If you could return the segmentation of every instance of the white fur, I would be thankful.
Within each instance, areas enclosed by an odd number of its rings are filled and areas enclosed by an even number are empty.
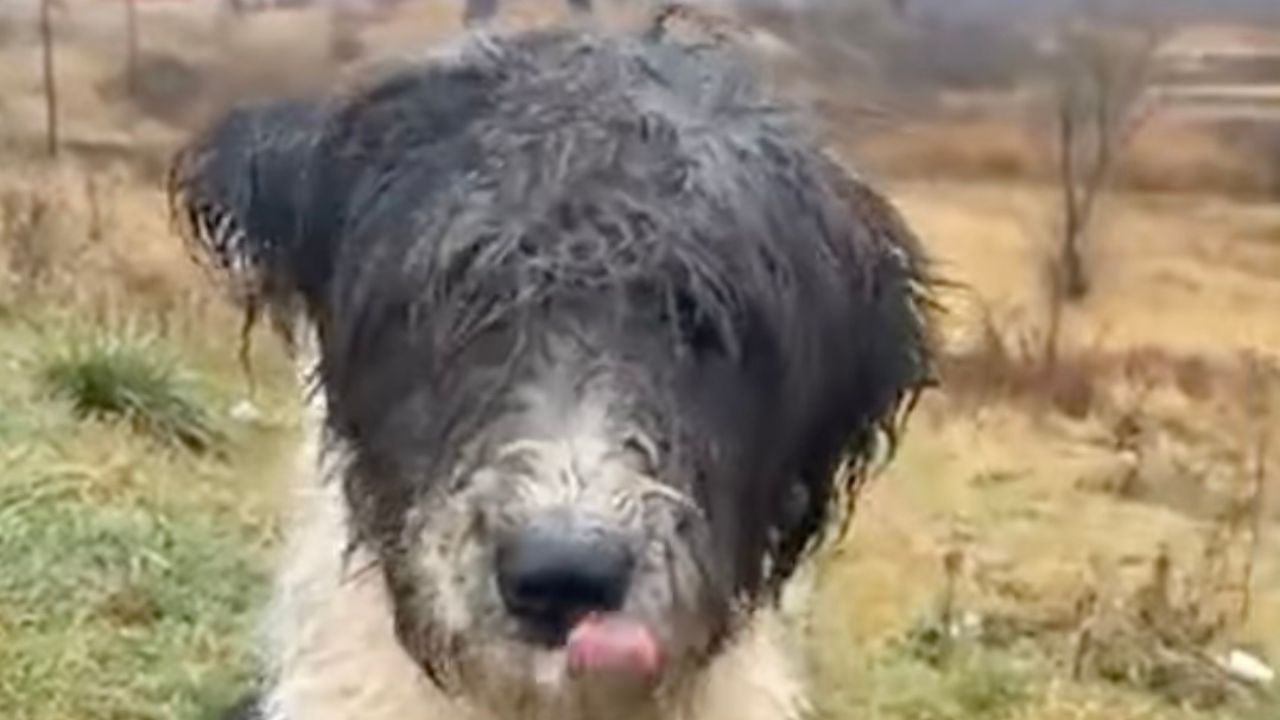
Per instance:
[[[323,406],[319,401],[309,408],[308,435],[296,476],[289,531],[267,627],[268,682],[263,704],[267,720],[519,720],[484,717],[442,695],[403,651],[394,636],[390,602],[384,580],[371,554],[359,549],[347,554],[348,516],[338,477],[345,459],[339,451],[321,452]],[[781,650],[785,622],[779,613],[760,614],[749,629],[696,680],[697,693],[685,707],[672,709],[662,720],[798,720],[807,709],[802,688],[790,658]]]

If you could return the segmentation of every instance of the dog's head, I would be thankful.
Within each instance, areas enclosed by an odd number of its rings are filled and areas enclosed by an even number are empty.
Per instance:
[[[343,482],[353,519],[352,542],[374,549],[393,595],[399,638],[409,654],[439,683],[506,717],[571,717],[624,716],[624,706],[679,702],[686,685],[761,603],[770,601],[846,501],[928,372],[920,261],[910,234],[883,200],[823,156],[792,118],[764,99],[745,71],[716,52],[659,41],[542,33],[476,47],[451,62],[415,64],[343,97],[321,103],[257,106],[234,112],[182,153],[171,178],[175,206],[199,247],[229,272],[247,299],[286,316],[297,306],[318,340],[317,368],[334,449],[349,461]]]

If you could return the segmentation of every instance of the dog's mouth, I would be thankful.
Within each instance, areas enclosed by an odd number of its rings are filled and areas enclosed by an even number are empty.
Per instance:
[[[568,672],[572,677],[591,680],[608,678],[644,685],[651,685],[661,673],[664,661],[661,645],[650,628],[640,621],[615,613],[595,613],[584,616],[570,631],[566,643],[566,659]]]

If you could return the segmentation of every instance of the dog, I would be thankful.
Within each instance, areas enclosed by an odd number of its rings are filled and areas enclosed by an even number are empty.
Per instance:
[[[225,279],[251,320],[265,315],[291,344],[308,387],[308,442],[297,472],[288,536],[265,629],[262,681],[241,716],[284,720],[796,720],[807,708],[799,666],[786,645],[782,597],[810,556],[846,522],[860,486],[892,449],[915,399],[931,380],[929,271],[918,241],[888,200],[830,156],[801,114],[772,97],[731,43],[679,41],[656,29],[631,33],[553,28],[505,35],[475,34],[455,53],[410,61],[326,98],[266,102],[232,109],[178,153],[168,184],[173,210],[195,255]]]

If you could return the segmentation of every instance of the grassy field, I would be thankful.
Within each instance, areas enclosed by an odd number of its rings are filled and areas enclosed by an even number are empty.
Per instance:
[[[946,275],[968,289],[945,294],[943,386],[920,406],[894,463],[863,497],[851,534],[819,558],[818,591],[805,634],[819,717],[828,720],[1270,720],[1280,715],[1280,699],[1227,680],[1213,661],[1236,649],[1280,665],[1280,321],[1280,205],[1202,193],[1122,194],[1107,206],[1093,252],[1095,290],[1082,305],[1066,309],[1058,362],[1047,370],[1036,356],[1044,323],[1041,259],[1053,217],[1048,191],[1022,178],[886,183]],[[31,43],[0,43],[0,111],[5,137],[0,178],[0,713],[7,720],[211,719],[234,698],[251,671],[250,641],[277,537],[278,477],[296,440],[298,409],[288,365],[268,339],[255,346],[252,385],[236,361],[235,318],[169,232],[155,167],[206,107],[177,118],[113,100],[111,26],[80,21],[66,31],[75,41],[63,55],[68,155],[55,165],[35,157],[40,125]],[[163,54],[184,43],[210,67],[221,54],[174,19],[156,14],[146,24],[149,51]],[[246,66],[283,31],[266,19],[238,38]],[[213,74],[231,95],[267,91],[282,78],[249,77],[232,69]],[[319,79],[327,72],[298,59],[296,73]],[[1250,502],[1258,476],[1268,493]]]

